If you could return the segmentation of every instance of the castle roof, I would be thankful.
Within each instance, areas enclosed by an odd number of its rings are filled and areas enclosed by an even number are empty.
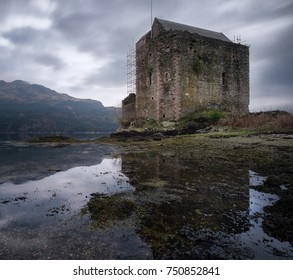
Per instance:
[[[228,38],[222,33],[208,30],[196,27],[183,24],[165,20],[157,18],[155,18],[154,22],[157,21],[162,27],[165,31],[170,31],[174,30],[181,31],[186,31],[192,34],[197,34],[202,36],[220,40],[228,42],[232,41]]]

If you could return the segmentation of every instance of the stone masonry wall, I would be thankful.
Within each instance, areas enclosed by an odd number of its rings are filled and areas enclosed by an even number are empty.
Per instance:
[[[136,118],[136,107],[135,109],[136,101],[136,94],[132,93],[130,93],[122,102],[122,108],[121,125],[122,127],[126,126],[126,127],[130,125],[130,123],[134,121]]]
[[[136,117],[143,119],[153,119],[158,121],[169,120],[176,120],[190,112],[199,109],[216,108],[238,114],[248,114],[249,96],[249,48],[246,46],[192,34],[188,32],[176,31],[162,32],[159,26],[154,26],[152,39],[149,33],[140,40],[136,46],[137,87],[136,108]]]

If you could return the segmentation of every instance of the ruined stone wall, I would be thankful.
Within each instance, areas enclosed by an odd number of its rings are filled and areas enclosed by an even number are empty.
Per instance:
[[[136,110],[135,106],[136,102],[136,94],[132,93],[130,93],[122,102],[122,110],[121,121],[121,125],[122,127],[127,126],[125,127],[129,126],[131,122],[133,122],[136,118]]]
[[[248,113],[249,97],[249,48],[241,45],[179,31],[162,32],[159,27],[154,26],[153,38],[148,34],[138,42],[136,47],[137,67],[137,89],[136,108],[137,118],[152,119],[159,121],[168,120],[176,120],[190,112],[198,109],[217,108],[237,114],[243,114]]]

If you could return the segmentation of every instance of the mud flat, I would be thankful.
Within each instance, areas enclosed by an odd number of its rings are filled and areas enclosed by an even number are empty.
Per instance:
[[[84,143],[42,143],[19,144],[15,147],[21,157],[12,162],[11,144],[5,143],[3,156],[11,161],[2,164],[7,172],[1,173],[0,196],[0,230],[1,259],[293,259],[293,222],[292,218],[293,192],[293,135],[289,133],[253,133],[245,131],[228,131],[172,136],[158,133],[146,135],[138,134],[129,136],[106,138]]]
[[[144,138],[140,136],[119,138],[113,141],[121,142],[122,172],[128,176],[131,183],[136,189],[134,193],[125,195],[124,199],[132,201],[132,208],[136,217],[138,227],[137,231],[151,247],[154,258],[237,259],[258,259],[293,258],[293,207],[293,135],[289,133],[272,133],[256,134],[245,131],[236,132],[218,132],[171,137],[159,137],[158,134]]]

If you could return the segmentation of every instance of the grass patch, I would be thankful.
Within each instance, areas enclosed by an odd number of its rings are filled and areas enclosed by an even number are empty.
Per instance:
[[[198,123],[205,123],[209,125],[215,124],[215,123],[226,116],[226,113],[220,110],[216,109],[210,109],[208,110],[194,111],[188,114],[179,120],[178,124],[176,125],[179,127],[184,127],[191,126]]]
[[[151,179],[153,180],[149,180],[145,182],[140,183],[144,186],[147,187],[161,188],[167,186],[168,182],[164,181],[165,180],[155,179]]]
[[[240,117],[236,116],[228,118],[221,120],[219,124],[228,126],[233,129],[237,129],[241,128],[246,129],[271,130],[289,130],[293,129],[293,115],[287,112],[283,111],[268,111],[270,112],[265,112],[251,113],[245,116]]]

